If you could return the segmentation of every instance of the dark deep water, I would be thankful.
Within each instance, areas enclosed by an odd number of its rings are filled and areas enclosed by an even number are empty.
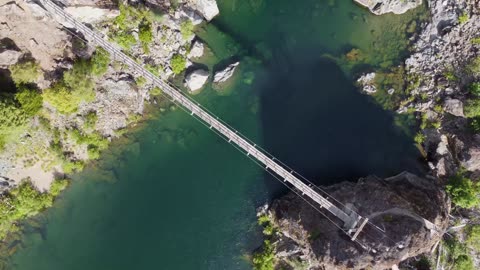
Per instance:
[[[255,208],[286,190],[244,156],[179,109],[172,108],[158,114],[141,129],[129,134],[104,154],[101,161],[75,177],[73,184],[51,210],[28,224],[20,250],[11,257],[10,269],[24,270],[185,269],[250,269],[246,256],[262,241],[255,219]],[[373,174],[388,176],[405,170],[416,171],[421,170],[413,140],[394,124],[393,114],[383,110],[368,97],[359,93],[353,85],[350,69],[333,61],[354,46],[365,51],[365,66],[388,66],[398,61],[406,38],[399,22],[406,23],[412,15],[375,17],[348,1],[319,1],[307,0],[295,2],[284,0],[218,0],[222,15],[209,26],[199,29],[199,33],[212,50],[211,56],[202,60],[210,69],[218,67],[235,55],[242,62],[233,80],[223,92],[218,93],[209,86],[194,98],[308,178],[322,185]]]

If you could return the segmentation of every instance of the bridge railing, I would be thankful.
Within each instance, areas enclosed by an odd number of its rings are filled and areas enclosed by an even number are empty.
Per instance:
[[[312,183],[297,173],[277,159],[271,154],[257,145],[211,112],[188,96],[185,95],[171,84],[160,79],[122,52],[120,48],[114,46],[85,25],[79,22],[57,5],[49,0],[38,0],[45,6],[53,10],[55,15],[64,19],[66,23],[71,25],[78,30],[95,43],[102,47],[111,54],[115,59],[119,59],[126,64],[136,72],[160,87],[173,101],[178,103],[192,113],[192,115],[218,131],[219,135],[224,136],[227,141],[235,143],[245,154],[253,156],[269,170],[273,171],[285,181],[290,183],[304,194],[313,200],[346,223],[351,217],[336,205],[345,206],[336,200],[330,201],[316,192],[308,185],[299,179],[305,180],[312,185]],[[332,197],[327,193],[320,189],[327,197]]]

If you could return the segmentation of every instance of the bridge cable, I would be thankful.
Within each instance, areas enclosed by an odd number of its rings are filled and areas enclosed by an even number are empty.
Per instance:
[[[240,132],[239,132],[209,110],[187,95],[183,94],[181,95],[186,98],[214,117],[221,123],[231,130],[238,134],[240,137],[248,142],[255,148],[263,153],[271,159],[275,161],[295,174],[301,178],[315,188],[328,196],[341,205],[346,209],[350,210],[358,215],[356,211],[342,203],[334,197],[318,186],[313,183],[302,175],[295,171],[290,169],[290,167],[261,147],[257,145],[247,137]],[[88,41],[79,36],[66,27],[63,28],[72,34],[88,45]],[[167,80],[164,83],[175,90],[181,93],[184,92]],[[283,181],[273,174],[267,169],[266,171],[273,176],[283,184],[293,191],[290,187],[286,185]],[[368,223],[389,238],[384,232],[375,225],[368,220]],[[62,10],[60,11],[66,15],[73,21],[74,21],[70,14],[66,13],[66,11]],[[248,157],[261,167],[265,169],[263,165],[260,164],[255,160],[248,156]],[[190,114],[182,105],[177,105],[183,110]],[[209,127],[200,119],[193,117],[196,119],[207,127]],[[243,150],[239,149],[235,144],[234,147],[241,152],[245,154]],[[93,31],[86,26],[82,24],[78,26],[84,27],[91,31]],[[214,132],[223,138],[223,134],[219,133],[215,130]],[[175,100],[170,100],[175,104]],[[122,49],[114,48],[120,51]],[[296,192],[295,193],[306,200]],[[339,226],[332,221],[337,227]],[[56,8],[60,8],[55,4]],[[75,28],[78,24],[74,24]],[[167,95],[168,99],[171,98]],[[325,216],[321,211],[320,213]],[[392,242],[396,243],[393,239]],[[342,231],[346,232],[342,228]],[[55,15],[59,16],[58,14]]]

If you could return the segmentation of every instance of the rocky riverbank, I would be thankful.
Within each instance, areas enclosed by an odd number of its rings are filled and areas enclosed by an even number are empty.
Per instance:
[[[93,47],[86,39],[67,24],[60,24],[36,1],[24,0],[10,1],[0,0],[0,82],[3,88],[0,104],[0,176],[3,196],[0,203],[6,203],[15,197],[16,188],[23,188],[20,182],[28,180],[38,192],[47,193],[57,179],[63,179],[74,173],[82,170],[86,164],[100,157],[100,153],[107,148],[111,141],[121,136],[128,127],[140,121],[145,114],[147,104],[153,101],[159,106],[169,107],[168,100],[160,96],[161,90],[148,83],[144,78],[113,58],[100,48]],[[208,47],[197,38],[194,31],[200,25],[204,25],[220,13],[215,0],[153,1],[128,1],[65,0],[56,2],[76,18],[101,33],[153,73],[167,80],[172,78],[184,80],[189,84],[190,74]],[[31,212],[27,211],[11,220],[7,213],[3,213],[0,233],[2,237],[16,220],[36,214],[39,209],[33,207]],[[222,76],[222,82],[232,75],[232,70]],[[207,77],[213,77],[213,71],[206,71]],[[207,81],[197,84],[198,91]]]
[[[78,130],[83,134],[96,134],[108,140],[118,137],[123,129],[144,113],[144,104],[150,100],[151,96],[160,93],[147,83],[141,77],[119,63],[112,61],[101,76],[97,76],[94,80],[92,98],[82,99],[72,111],[64,112],[57,104],[53,104],[44,98],[42,109],[25,126],[19,133],[16,139],[8,139],[0,154],[0,175],[12,179],[17,183],[28,177],[39,190],[47,190],[54,176],[71,173],[50,149],[55,136],[52,130],[60,132],[61,153],[69,153],[65,160],[71,164],[76,164],[74,170],[79,169],[85,161],[89,160],[89,143],[79,142],[67,135],[70,131]],[[120,5],[107,1],[60,1],[73,16],[95,28],[118,43],[138,61],[143,63],[148,69],[166,79],[175,76],[182,76],[185,69],[192,64],[191,59],[202,57],[205,45],[196,39],[193,29],[197,25],[210,20],[219,13],[215,0],[190,0],[188,1],[175,1],[173,5],[168,1],[148,1],[143,4],[135,2],[120,2]],[[77,62],[92,58],[96,49],[84,43],[82,36],[73,29],[68,29],[57,23],[36,1],[0,1],[0,71],[3,79],[14,89],[15,80],[11,78],[11,69],[26,63],[34,63],[37,75],[29,84],[40,93],[53,89],[62,79],[62,74],[76,66]],[[11,135],[2,133],[6,138]]]
[[[407,258],[432,251],[440,240],[448,224],[449,203],[444,192],[431,179],[423,179],[407,172],[394,177],[382,179],[372,176],[361,179],[356,183],[345,182],[324,188],[332,197],[344,203],[346,207],[354,209],[369,218],[370,222],[359,236],[358,243],[352,242],[348,236],[300,197],[292,193],[274,201],[268,209],[261,209],[260,214],[263,218],[267,217],[273,229],[268,234],[269,241],[274,244],[275,264],[277,269],[298,269],[299,264],[305,269],[388,269],[394,267]],[[334,216],[328,216],[334,220]]]
[[[399,265],[412,269],[427,269],[425,265],[433,264],[437,267],[464,267],[471,270],[478,265],[477,251],[468,242],[478,221],[478,198],[480,191],[477,180],[480,175],[480,141],[479,137],[477,100],[480,93],[480,34],[480,7],[478,1],[463,0],[459,1],[448,0],[444,1],[427,1],[431,16],[429,21],[423,24],[420,34],[416,36],[409,56],[402,65],[389,71],[376,71],[364,73],[358,80],[362,93],[373,95],[385,85],[378,84],[377,75],[403,78],[405,85],[404,89],[393,88],[381,89],[390,96],[400,93],[405,97],[398,102],[395,108],[398,114],[416,115],[420,130],[415,139],[426,158],[431,171],[425,179],[406,173],[385,180],[372,176],[360,180],[356,184],[344,183],[326,188],[328,192],[341,201],[355,206],[385,232],[381,233],[372,229],[367,229],[362,239],[369,250],[353,245],[345,235],[301,199],[292,193],[274,201],[270,208],[259,211],[261,223],[266,224],[267,242],[257,256],[258,262],[262,262],[262,256],[271,254],[269,263],[274,262],[275,267],[285,269],[398,269]],[[388,13],[400,14],[419,5],[424,1],[366,1],[354,0],[378,15]],[[449,216],[450,202],[446,195],[445,189],[450,191],[456,211],[452,222]],[[444,236],[446,229],[454,225],[465,230],[457,230],[454,235]],[[465,210],[467,203],[459,199],[467,200],[468,194],[472,209]],[[460,257],[455,257],[455,248],[460,250]],[[458,181],[464,181],[464,187],[458,187]]]

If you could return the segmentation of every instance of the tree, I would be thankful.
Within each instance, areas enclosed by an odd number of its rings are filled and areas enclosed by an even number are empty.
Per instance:
[[[21,86],[17,93],[15,95],[15,99],[20,103],[21,107],[25,113],[29,116],[33,116],[42,108],[43,104],[43,98],[41,94],[36,90],[35,89],[31,89],[25,86]]]
[[[467,239],[466,241],[469,246],[473,248],[478,252],[480,252],[480,225],[472,225],[468,230],[467,235]]]
[[[28,62],[23,62],[10,66],[10,70],[12,78],[17,85],[22,84],[27,84],[33,82],[37,79],[40,74],[40,70],[39,65],[32,61],[26,61]]]
[[[152,31],[151,22],[145,18],[140,22],[139,27],[139,39],[142,45],[144,52],[147,53],[149,52],[148,46],[153,40],[153,36]]]
[[[100,47],[97,47],[96,51],[95,52],[90,60],[91,68],[91,73],[95,76],[101,76],[105,74],[108,68],[110,61],[110,55],[107,51]]]
[[[273,270],[275,265],[275,261],[274,250],[273,244],[268,240],[264,240],[264,245],[263,243],[262,251],[260,252],[255,253],[252,260],[254,267],[255,270]]]
[[[184,40],[188,39],[191,35],[192,37],[193,33],[194,25],[193,25],[192,21],[187,19],[188,20],[183,21],[180,26],[180,31]]]
[[[174,73],[175,74],[179,74],[183,72],[185,70],[186,66],[186,60],[183,56],[179,54],[174,54],[170,61],[171,68]]]
[[[480,183],[475,183],[468,178],[464,176],[462,172],[460,172],[450,178],[446,188],[447,193],[449,194],[454,204],[462,208],[472,208],[480,205],[480,201],[479,197],[480,193]]]

